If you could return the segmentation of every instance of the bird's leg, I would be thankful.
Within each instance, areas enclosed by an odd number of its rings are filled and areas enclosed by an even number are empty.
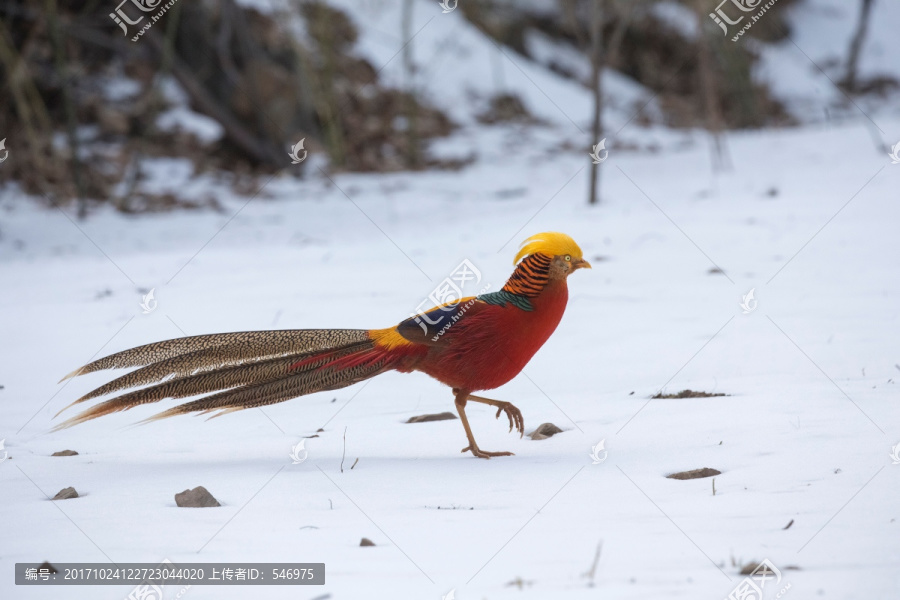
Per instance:
[[[495,417],[499,419],[500,413],[505,412],[509,420],[510,426],[510,432],[512,432],[514,427],[520,434],[520,439],[524,434],[524,419],[520,410],[509,402],[496,400],[473,395],[469,395],[467,399],[473,401],[490,405],[499,408]]]
[[[512,456],[513,452],[489,452],[480,450],[476,443],[465,412],[465,406],[468,399],[474,399],[474,397],[470,396],[466,390],[462,390],[454,389],[456,407],[465,430],[469,445],[460,452],[471,451],[475,457],[484,458],[488,459],[497,456]]]

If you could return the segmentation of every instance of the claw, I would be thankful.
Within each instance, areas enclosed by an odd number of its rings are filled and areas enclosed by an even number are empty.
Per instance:
[[[515,429],[520,432],[520,438],[524,437],[524,419],[520,410],[510,403],[505,403],[499,407],[496,416],[499,420],[499,417],[502,412],[506,412],[510,423],[510,433]]]
[[[471,451],[475,457],[488,459],[497,456],[513,456],[513,452],[489,452],[480,450],[477,446],[473,437],[464,412],[464,400],[469,400],[487,404],[498,408],[495,418],[499,419],[501,413],[506,412],[510,425],[509,433],[515,429],[519,431],[521,439],[524,435],[524,419],[520,410],[511,403],[488,399],[469,394],[464,390],[453,389],[456,399],[456,406],[462,420],[470,444],[461,450],[462,453]]]
[[[510,411],[507,410],[507,414],[509,421],[510,426],[509,429],[510,434],[513,430],[513,427],[518,425],[517,418],[514,424],[514,418]],[[498,420],[502,412],[508,408],[501,405],[498,409],[496,416]]]
[[[488,459],[492,457],[505,456],[514,456],[514,453],[510,452],[494,452],[482,451],[476,445],[473,450],[472,446],[467,446],[461,450],[461,453],[464,453],[468,451],[471,451],[474,457]]]

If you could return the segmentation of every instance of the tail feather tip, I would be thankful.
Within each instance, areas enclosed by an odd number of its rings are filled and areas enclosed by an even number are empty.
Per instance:
[[[56,418],[64,412],[76,404],[77,404],[83,400],[79,399],[65,406],[56,413],[53,418],[55,419]]]
[[[141,420],[136,423],[138,425],[144,425],[174,416],[180,413],[175,410],[178,407],[173,407],[175,408],[163,411]]]
[[[79,367],[79,368],[71,372],[63,377],[58,383],[61,383],[69,379],[80,375],[83,373],[84,367]]]

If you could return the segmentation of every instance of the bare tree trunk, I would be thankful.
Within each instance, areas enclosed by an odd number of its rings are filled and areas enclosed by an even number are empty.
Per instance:
[[[612,6],[613,12],[616,18],[616,25],[611,35],[607,44],[606,66],[610,69],[614,70],[621,66],[621,48],[624,37],[628,29],[640,0],[626,0],[623,2],[613,2]]]
[[[603,132],[602,114],[603,106],[602,81],[602,73],[604,65],[604,57],[602,44],[603,0],[593,0],[591,4],[591,63],[592,67],[591,84],[594,100],[594,111],[592,127],[592,137],[594,145],[599,143]],[[600,200],[600,164],[591,164],[590,176],[589,204],[598,204]]]
[[[856,91],[858,83],[857,78],[858,65],[860,52],[866,36],[872,8],[875,0],[861,0],[859,20],[848,50],[847,69],[843,83],[845,88],[850,92]]]
[[[10,83],[9,87],[16,116],[20,119],[25,138],[28,143],[24,159],[36,173],[35,186],[55,206],[57,202],[51,186],[47,181],[47,174],[54,171],[54,148],[46,141],[52,137],[53,128],[46,106],[23,57],[18,51],[4,21],[0,19],[0,63],[9,79]],[[4,136],[11,132],[3,131]]]
[[[412,10],[413,0],[404,0],[402,12],[402,39],[406,41],[403,51],[403,62],[407,96],[406,100],[407,136],[407,164],[410,168],[417,169],[420,165],[419,144],[417,116],[417,102],[415,82],[415,67],[412,54]]]
[[[694,4],[700,33],[697,38],[698,50],[698,67],[700,82],[700,86],[707,118],[706,126],[711,138],[711,159],[713,171],[727,170],[732,166],[723,134],[723,118],[716,88],[716,81],[708,37],[703,34],[703,29],[706,4],[704,0],[700,0]]]
[[[75,104],[72,98],[72,91],[64,41],[61,34],[57,14],[55,0],[46,0],[45,5],[48,15],[48,24],[56,71],[61,80],[61,94],[65,117],[66,132],[70,155],[70,167],[75,187],[77,206],[77,218],[82,221],[87,215],[87,203],[86,192],[81,161],[81,151],[76,130],[77,126],[75,110]]]
[[[565,18],[568,22],[568,26],[575,37],[577,44],[580,48],[586,48],[588,43],[584,38],[582,34],[582,29],[577,14],[577,10],[578,0],[560,0],[560,6],[563,12]]]
[[[337,71],[337,53],[334,37],[327,18],[326,4],[317,4],[313,17],[316,30],[316,37],[320,42],[320,52],[322,56],[322,65],[318,79],[311,88],[323,126],[326,143],[332,163],[339,166],[345,166],[350,160],[342,125],[340,116],[337,112],[340,106],[337,96],[335,82]],[[310,66],[308,70],[311,77],[316,69]]]

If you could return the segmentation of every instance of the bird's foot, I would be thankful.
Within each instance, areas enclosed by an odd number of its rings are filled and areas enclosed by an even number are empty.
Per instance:
[[[512,432],[514,427],[520,434],[520,439],[524,434],[524,419],[520,410],[512,404],[508,402],[503,402],[497,405],[499,407],[495,418],[499,419],[501,413],[505,412],[509,420],[510,427],[509,431]]]
[[[464,453],[468,451],[472,452],[473,456],[480,458],[490,459],[491,457],[506,456],[514,456],[514,453],[510,452],[490,452],[481,450],[477,445],[470,445],[461,450],[461,453]]]

